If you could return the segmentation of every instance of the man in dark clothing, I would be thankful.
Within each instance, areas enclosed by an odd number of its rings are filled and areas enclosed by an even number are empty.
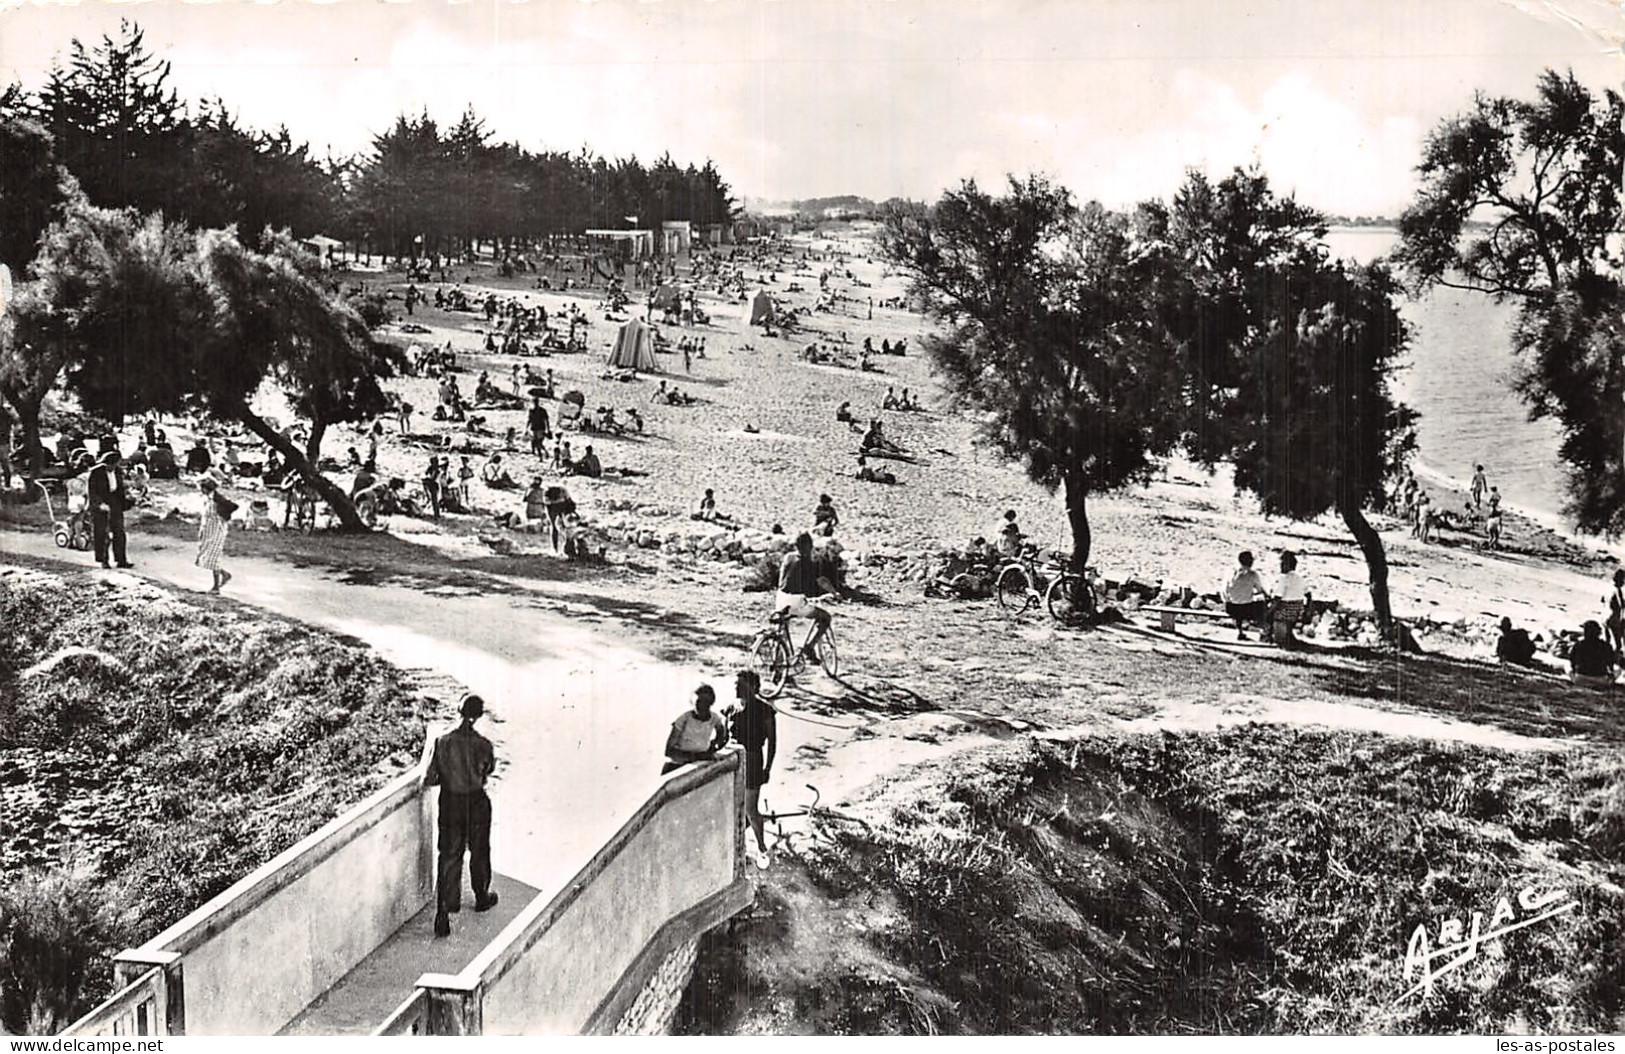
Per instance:
[[[1575,644],[1569,655],[1572,681],[1596,687],[1605,687],[1613,683],[1615,668],[1615,655],[1613,649],[1603,640],[1600,624],[1593,620],[1588,620],[1583,625],[1583,638]]]
[[[499,896],[491,890],[490,834],[492,807],[483,785],[495,767],[492,743],[473,728],[485,709],[482,697],[468,693],[460,703],[460,726],[436,738],[423,778],[423,787],[439,785],[437,887],[437,911],[433,925],[436,938],[450,934],[449,915],[461,909],[463,855],[467,852],[476,911],[485,912],[496,904]]]
[[[787,553],[781,563],[779,586],[775,601],[775,611],[789,618],[811,618],[814,625],[803,646],[803,654],[811,661],[818,662],[815,646],[831,625],[831,616],[824,608],[812,602],[812,598],[826,592],[834,592],[817,574],[813,558],[813,539],[809,533],[803,532],[797,537],[794,551]]]
[[[1535,646],[1526,629],[1514,628],[1510,618],[1503,617],[1500,625],[1501,635],[1497,643],[1497,658],[1501,661],[1514,664],[1527,666],[1536,665],[1533,661]]]
[[[549,416],[539,396],[533,400],[533,405],[529,412],[527,428],[529,432],[532,454],[540,459],[545,459],[547,455],[545,441],[551,437]]]
[[[759,802],[760,788],[769,781],[771,768],[777,752],[776,712],[770,703],[760,697],[760,676],[753,670],[741,670],[737,676],[736,695],[740,705],[732,717],[732,737],[746,749],[746,814],[761,854],[755,862],[764,869],[768,864],[763,821]]]
[[[120,465],[120,454],[115,450],[101,455],[97,464],[91,469],[87,481],[88,502],[92,513],[94,548],[97,562],[104,568],[109,567],[109,541],[111,541],[112,555],[120,569],[134,566],[127,560],[124,513],[130,504],[128,490]]]
[[[208,471],[212,466],[212,455],[202,439],[198,438],[191,449],[187,453],[185,463],[185,471],[189,474],[199,474]]]

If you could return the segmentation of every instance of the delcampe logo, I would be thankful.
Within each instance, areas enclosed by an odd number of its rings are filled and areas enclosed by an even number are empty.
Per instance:
[[[1499,899],[1489,917],[1486,930],[1483,912],[1473,911],[1469,923],[1451,916],[1440,921],[1436,943],[1431,943],[1427,924],[1418,925],[1409,940],[1404,961],[1403,981],[1409,982],[1418,973],[1421,979],[1400,995],[1396,1003],[1419,993],[1432,995],[1434,981],[1474,961],[1484,943],[1547,920],[1579,907],[1563,888],[1541,892],[1535,887],[1525,887],[1516,894],[1516,906],[1506,895]]]

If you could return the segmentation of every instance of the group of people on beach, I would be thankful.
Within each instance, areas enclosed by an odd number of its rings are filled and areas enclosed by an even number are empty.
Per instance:
[[[1497,550],[1501,545],[1503,522],[1501,506],[1502,498],[1498,486],[1488,483],[1483,464],[1475,466],[1467,501],[1458,512],[1440,507],[1429,494],[1421,489],[1413,473],[1407,472],[1397,498],[1398,512],[1410,527],[1412,537],[1424,543],[1433,542],[1436,530],[1443,528],[1470,532],[1481,519],[1484,529],[1486,549]]]

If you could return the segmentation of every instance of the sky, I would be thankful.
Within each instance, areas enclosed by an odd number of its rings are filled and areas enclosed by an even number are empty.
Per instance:
[[[1325,212],[1394,215],[1411,199],[1421,144],[1439,120],[1467,108],[1475,91],[1529,97],[1543,68],[1569,69],[1595,90],[1625,83],[1625,11],[1613,0],[638,0],[355,0],[211,3],[0,0],[0,79],[37,87],[74,36],[89,42],[129,17],[144,27],[149,48],[172,63],[172,82],[184,100],[219,96],[251,127],[286,127],[321,153],[359,153],[401,113],[423,111],[449,125],[470,105],[500,139],[534,149],[591,149],[608,156],[652,160],[666,150],[680,163],[714,160],[737,194],[778,200],[852,193],[879,200],[896,195],[930,200],[967,177],[995,186],[1008,174],[1049,174],[1083,198],[1118,206],[1171,193],[1190,166],[1220,177],[1234,165],[1260,164],[1276,187]]]

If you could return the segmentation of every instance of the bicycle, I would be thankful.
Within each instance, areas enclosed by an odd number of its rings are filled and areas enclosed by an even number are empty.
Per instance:
[[[1019,616],[1032,608],[1043,607],[1045,600],[1045,592],[1051,583],[1037,567],[1038,547],[1024,544],[1016,557],[1001,566],[995,581],[995,595],[1001,610]],[[1062,570],[1052,557],[1050,569],[1056,572]]]
[[[1051,616],[1061,623],[1068,623],[1092,617],[1098,612],[1095,585],[1098,576],[1095,568],[1089,566],[1082,575],[1069,570],[1061,570],[1045,591],[1044,604]]]
[[[763,798],[761,815],[764,822],[764,834],[769,843],[767,851],[770,855],[782,845],[790,854],[796,854],[795,837],[803,832],[815,837],[819,832],[813,825],[821,821],[835,821],[851,824],[867,830],[871,825],[866,821],[820,805],[821,793],[815,785],[808,783],[806,787],[813,795],[813,801],[795,810],[775,813],[768,810],[768,802]],[[783,820],[807,817],[810,822],[806,831],[785,828]]]
[[[790,617],[787,612],[776,612],[769,618],[769,625],[758,631],[750,649],[751,659],[762,677],[761,693],[764,698],[771,699],[779,695],[792,675],[804,669],[807,661],[806,649],[816,628],[816,623],[808,630],[808,639],[798,648],[791,639],[789,629]],[[812,647],[819,664],[829,676],[836,677],[839,671],[839,658],[832,624]]]

